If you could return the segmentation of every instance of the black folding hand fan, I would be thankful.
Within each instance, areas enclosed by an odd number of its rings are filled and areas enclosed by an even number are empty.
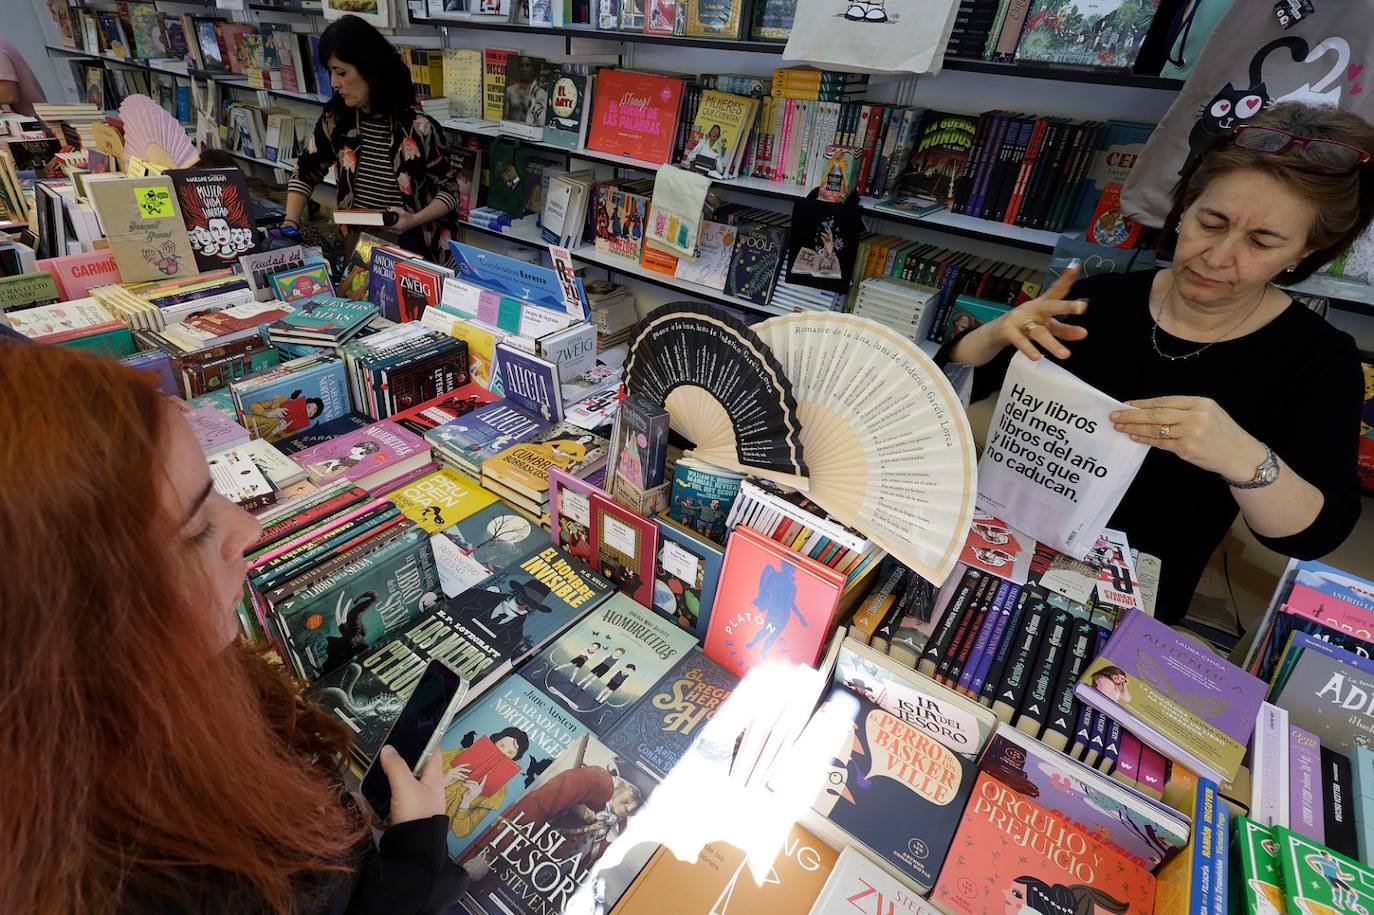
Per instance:
[[[720,310],[691,301],[661,305],[638,325],[631,339],[625,374],[626,388],[668,408],[672,428],[694,443],[693,456],[707,462],[763,476],[803,490],[807,487],[800,425],[791,385],[774,355],[748,326]]]

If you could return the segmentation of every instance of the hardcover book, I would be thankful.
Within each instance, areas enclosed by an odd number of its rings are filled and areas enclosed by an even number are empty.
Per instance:
[[[938,911],[902,882],[895,879],[853,846],[844,846],[825,884],[810,911],[809,915],[938,915]]]
[[[597,558],[596,567],[616,584],[621,591],[646,608],[653,606],[654,574],[658,529],[653,522],[607,498],[602,493],[593,493],[591,497],[592,545]]]
[[[545,421],[521,409],[508,400],[502,399],[473,410],[424,433],[424,438],[436,449],[436,457],[451,458],[474,476],[480,475],[480,468],[484,461],[550,427]]]
[[[569,900],[596,874],[598,903],[610,911],[657,846],[643,842],[626,851],[626,858],[613,867],[597,868],[597,863],[615,838],[632,830],[636,813],[643,808],[655,786],[653,780],[590,735],[578,736],[522,797],[505,808],[472,842],[457,861],[476,875],[464,898],[463,907],[473,915],[539,915],[564,911]],[[558,874],[559,880],[533,882],[522,875]],[[588,828],[588,811],[595,811],[595,822]],[[476,863],[478,856],[488,864]]]
[[[535,548],[548,542],[547,535],[536,521],[507,503],[498,501],[457,522],[431,538],[434,552],[445,594],[452,597],[476,584],[491,574],[512,564]]]
[[[559,72],[549,75],[548,102],[543,138],[545,143],[567,149],[581,148],[585,140],[589,118],[589,93],[593,77]]]
[[[496,346],[496,364],[501,377],[502,395],[518,407],[551,423],[559,423],[563,418],[562,392],[557,364],[526,351],[500,342]]]
[[[718,544],[676,522],[664,512],[657,516],[659,532],[658,560],[655,569],[653,608],[701,640],[707,636],[725,552]]]
[[[397,302],[397,315],[383,315],[401,323],[419,321],[426,308],[437,305],[441,299],[442,281],[446,273],[417,259],[400,259],[394,264],[395,289]]]
[[[768,660],[815,665],[828,634],[845,584],[845,576],[742,525],[735,528],[727,544],[723,567],[704,648],[707,656],[742,676],[755,664]]]
[[[747,222],[739,227],[725,290],[727,295],[740,297],[760,305],[768,304],[777,277],[779,264],[785,256],[787,231],[784,227],[752,222]]]
[[[269,279],[276,298],[285,302],[295,302],[323,294],[333,295],[334,291],[328,267],[321,262],[271,274]]]
[[[423,435],[428,431],[500,399],[486,388],[474,381],[389,417],[392,421],[418,435]]]
[[[306,470],[312,481],[319,485],[344,477],[371,490],[385,482],[404,474],[394,468],[409,464],[417,457],[424,457],[423,463],[428,461],[428,447],[425,440],[388,421],[384,420],[294,454],[291,458]]]
[[[923,892],[931,890],[952,847],[952,839],[976,772],[973,762],[930,736],[928,732],[897,717],[864,698],[838,686],[831,689],[825,705],[812,722],[825,720],[823,716],[832,715],[850,722],[850,737],[835,751],[831,774],[813,802],[813,809],[844,834],[872,851],[879,866]]]
[[[1078,66],[1115,70],[1132,70],[1159,6],[1157,0],[1147,0],[1137,3],[1120,0],[1070,0],[1064,4],[1052,7],[1035,2],[1023,23],[1015,54],[1016,61]],[[1102,41],[1103,35],[1112,36],[1115,40]]]
[[[471,478],[447,468],[441,468],[389,493],[388,498],[409,518],[429,533],[437,533],[497,501],[496,497],[479,486]]]
[[[56,281],[58,292],[62,301],[70,301],[87,298],[92,287],[118,283],[122,281],[113,253],[109,249],[37,260],[36,265],[39,270],[49,271],[42,274]],[[9,302],[0,302],[0,309],[9,310]]]
[[[370,416],[350,411],[337,418],[319,423],[274,443],[277,449],[285,455],[290,455],[369,425],[374,421]]]
[[[743,474],[684,457],[678,460],[674,466],[673,482],[669,513],[673,520],[718,543],[724,542],[725,522],[738,495]]]
[[[565,423],[559,423],[503,450],[481,463],[482,477],[490,477],[536,503],[548,504],[549,470],[556,467],[573,476],[584,477],[603,467],[607,456],[607,439]]]
[[[367,299],[377,305],[383,317],[393,321],[400,321],[400,307],[396,279],[396,265],[408,259],[409,255],[390,246],[375,246],[372,251],[370,263]]]
[[[622,400],[614,425],[611,447],[612,463],[608,469],[609,488],[614,492],[618,480],[624,479],[640,490],[652,489],[663,484],[667,450],[669,414],[667,410],[638,395],[631,394]]]
[[[401,628],[437,604],[442,596],[427,535],[421,530],[412,528],[399,538],[299,590],[272,608],[276,627],[288,651],[288,663],[303,679],[312,680],[348,663],[355,656],[383,641],[389,633]]]
[[[496,819],[498,813],[518,800],[573,741],[588,732],[580,722],[518,674],[511,674],[462,711],[449,727],[439,745],[448,777],[445,784],[446,810],[449,816],[448,853],[453,858],[460,857],[475,837]],[[487,746],[512,765],[514,773],[500,782],[473,766],[474,751]]]
[[[745,915],[749,913],[804,913],[816,898],[835,864],[836,853],[809,831],[793,823],[779,843],[769,846],[777,851],[771,861],[752,862],[746,852],[724,841],[708,842],[693,860],[680,860],[667,845],[659,849],[614,910],[615,915],[699,915],[704,912],[719,915]],[[754,879],[755,866],[766,876],[761,882]]]
[[[231,383],[230,387],[242,422],[254,436],[275,442],[343,417],[350,412],[350,400],[342,362],[334,359],[311,363],[312,357],[303,357]]]
[[[1129,611],[1123,616],[1100,654],[1086,667],[1075,693],[1080,700],[1114,719],[1153,749],[1218,783],[1233,779],[1244,755],[1265,690],[1264,683],[1222,659],[1196,641],[1183,637],[1141,611]]]
[[[1301,652],[1274,704],[1287,710],[1290,725],[1304,729],[1317,737],[1323,747],[1348,755],[1355,747],[1374,743],[1374,674],[1326,653],[1308,649]]]
[[[184,224],[200,271],[212,270],[236,263],[242,255],[255,253],[257,249],[257,233],[252,204],[243,171],[238,168],[191,168],[167,171],[176,190]]]
[[[603,69],[598,72],[596,91],[587,142],[587,149],[659,164],[666,163],[671,157],[676,136],[683,86],[683,80],[626,70]]]
[[[549,497],[550,531],[554,543],[589,565],[595,565],[595,556],[591,542],[591,513],[590,498],[593,491],[599,491],[594,485],[580,478],[574,477],[555,467],[549,470]]]
[[[1159,804],[1005,724],[999,725],[980,758],[977,766],[1005,783],[1013,785],[1060,820],[1074,823],[1104,840],[1137,865],[1152,871],[1169,855],[1187,845],[1190,833],[1188,821],[1171,809]]]
[[[964,171],[976,132],[977,120],[965,116],[928,110],[925,115],[921,133],[905,169],[897,179],[890,198],[899,203],[904,200],[920,203],[952,205],[955,199],[955,181]]]
[[[1374,911],[1374,871],[1353,859],[1313,841],[1282,826],[1273,829],[1285,897],[1285,911],[1321,915],[1329,913],[1364,912]]]
[[[1075,824],[1057,820],[1026,794],[986,772],[979,773],[930,901],[952,915],[981,915],[1014,907],[1013,911],[1047,912],[1062,908],[1071,912],[1105,908],[1124,915],[1153,915],[1156,883],[1150,873]]]
[[[646,693],[604,737],[605,743],[649,772],[655,779],[663,780],[682,758],[700,731],[730,697],[740,678],[708,659],[696,648],[691,648],[657,684],[652,691]]]
[[[639,699],[648,692],[695,643],[692,637],[621,594],[613,594],[527,664],[521,675],[557,701],[597,735],[606,735]]]
[[[195,256],[186,231],[172,179],[164,175],[148,175],[136,178],[113,178],[89,184],[90,194],[118,265],[122,281],[127,283],[187,276],[198,272]]]
[[[1238,886],[1244,913],[1283,913],[1286,905],[1283,890],[1283,875],[1277,858],[1278,846],[1271,829],[1262,825],[1247,817],[1237,817],[1234,823],[1240,863]]]

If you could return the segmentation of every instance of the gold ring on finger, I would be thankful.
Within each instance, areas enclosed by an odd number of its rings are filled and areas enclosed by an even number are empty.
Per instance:
[[[1034,319],[1029,319],[1021,325],[1021,329],[1025,334],[1029,334],[1035,329],[1041,326],[1039,322]]]
[[[1171,438],[1171,426],[1167,424],[1162,424],[1159,428],[1159,437],[1162,439],[1167,439]]]

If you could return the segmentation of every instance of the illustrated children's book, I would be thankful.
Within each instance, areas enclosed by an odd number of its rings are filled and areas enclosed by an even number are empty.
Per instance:
[[[446,810],[449,816],[448,853],[457,859],[476,836],[495,820],[498,813],[519,799],[575,739],[586,733],[586,728],[566,710],[519,675],[512,673],[485,693],[455,719],[439,743],[446,773],[457,773],[445,782]]]
[[[319,485],[343,477],[373,491],[429,463],[429,453],[426,441],[389,421],[383,420],[295,454],[291,458],[306,470],[312,481]]]
[[[238,168],[191,168],[168,170],[176,190],[183,220],[200,270],[207,271],[235,263],[240,256],[257,252],[257,232],[252,206],[243,172]]]
[[[650,201],[647,196],[607,184],[597,186],[592,215],[595,232],[595,244],[596,251],[637,263],[641,257]]]
[[[985,772],[978,775],[930,900],[944,912],[959,915],[985,915],[990,912],[1112,911],[1126,915],[1150,915],[1154,912],[1155,881],[1151,874],[1075,824],[1054,818],[1027,793]]]
[[[616,481],[624,479],[640,490],[651,489],[663,484],[667,449],[669,415],[667,410],[638,395],[631,394],[622,401],[615,420],[611,444],[612,463],[608,470],[608,489],[615,491]]]
[[[256,437],[276,442],[343,417],[350,412],[350,400],[342,362],[332,358],[302,357],[230,383],[230,388],[241,422]]]
[[[103,229],[114,255],[122,281],[126,283],[186,276],[200,272],[183,220],[172,179],[165,175],[134,178],[113,178],[89,184],[90,193]]]
[[[737,526],[728,541],[721,575],[704,648],[709,657],[742,676],[757,663],[768,660],[814,665],[818,659],[845,584],[845,576],[762,535],[747,526]]]
[[[549,427],[547,422],[523,410],[508,400],[502,399],[471,411],[424,433],[426,440],[434,446],[436,458],[453,464],[470,475],[478,477],[483,461]]]
[[[575,717],[598,735],[605,735],[696,641],[691,636],[621,594],[615,593],[527,664],[521,675],[573,713]]]
[[[554,467],[549,469],[549,497],[550,529],[554,544],[564,549],[590,566],[595,564],[595,554],[591,540],[591,494],[598,488],[589,482],[572,476],[559,468]]]
[[[657,779],[664,779],[687,751],[698,733],[730,697],[740,678],[708,659],[696,648],[691,648],[658,683],[654,690],[645,694],[604,738],[607,745],[631,759]]]
[[[1374,913],[1374,871],[1354,860],[1282,826],[1276,826],[1273,831],[1283,883],[1286,911],[1306,915],[1326,915],[1330,913]]]
[[[713,466],[684,456],[675,463],[669,513],[673,520],[717,543],[724,542],[725,522],[738,495],[744,475],[736,471]]]

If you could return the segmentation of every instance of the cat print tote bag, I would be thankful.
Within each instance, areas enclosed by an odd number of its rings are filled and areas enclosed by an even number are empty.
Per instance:
[[[959,0],[802,0],[796,4],[795,18],[783,57],[789,62],[809,63],[826,69],[854,72],[891,73],[938,73],[954,23]]]
[[[1150,138],[1122,191],[1122,210],[1148,225],[1161,226],[1168,214],[1170,194],[1185,163],[1217,135],[1227,134],[1267,107],[1286,100],[1337,106],[1374,122],[1374,17],[1364,5],[1326,1],[1317,3],[1314,12],[1282,29],[1271,3],[1236,2],[1217,24],[1182,90]]]

